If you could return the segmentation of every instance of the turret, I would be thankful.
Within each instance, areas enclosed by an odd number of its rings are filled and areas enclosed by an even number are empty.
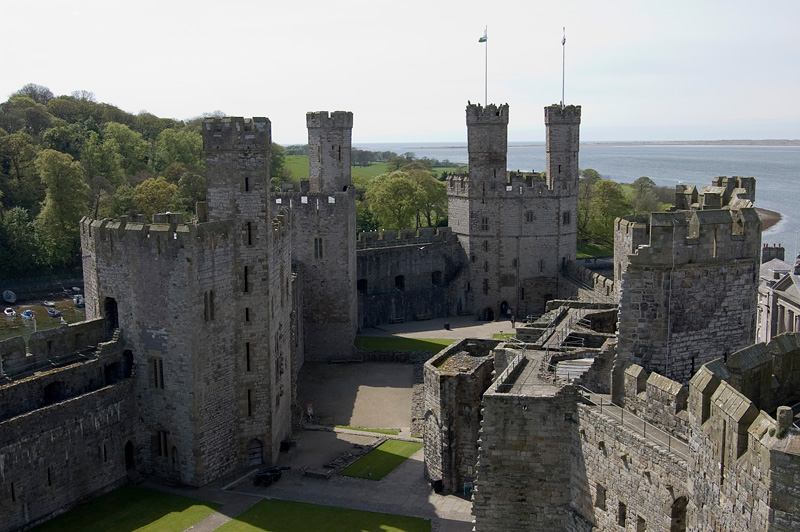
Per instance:
[[[311,193],[332,193],[345,190],[351,183],[351,139],[353,123],[353,112],[336,111],[331,113],[325,112],[310,112],[306,115],[308,131],[309,157],[309,177]]]
[[[494,104],[489,104],[485,108],[478,104],[469,104],[466,109],[466,117],[468,133],[468,143],[470,178],[473,190],[478,190],[477,182],[481,180],[501,180],[504,184],[506,180],[507,154],[507,130],[509,118],[509,111],[508,104],[504,104],[498,107]]]
[[[552,105],[545,108],[547,166],[547,183],[549,188],[553,188],[555,183],[564,183],[570,186],[577,186],[579,174],[578,158],[579,148],[579,136],[581,116],[581,107],[572,105],[563,107],[559,105]]]

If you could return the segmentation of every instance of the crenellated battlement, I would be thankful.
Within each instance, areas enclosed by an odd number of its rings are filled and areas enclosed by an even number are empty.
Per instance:
[[[615,229],[617,240],[626,242],[624,253],[632,255],[630,261],[659,263],[666,261],[680,264],[758,258],[761,235],[761,222],[754,208],[722,209],[702,211],[687,211],[651,213],[647,221],[641,216],[617,219]]]
[[[334,111],[332,112],[322,111],[310,112],[306,113],[307,128],[337,129],[352,129],[353,125],[353,113],[344,111]]]
[[[402,230],[398,232],[393,230],[376,231],[359,233],[357,239],[357,250],[387,247],[417,245],[439,242],[456,241],[457,237],[449,227],[427,227],[414,230],[412,229]]]
[[[488,124],[507,125],[509,120],[509,108],[508,104],[503,104],[499,106],[495,104],[488,104],[485,108],[479,104],[469,104],[466,108],[467,126],[473,125]]]
[[[210,118],[205,120],[202,126],[202,135],[205,152],[226,151],[269,150],[271,145],[271,124],[269,119],[264,117],[245,118],[239,117],[227,117],[223,118]]]
[[[231,228],[231,221],[219,221],[198,223],[195,219],[190,223],[183,223],[183,213],[154,214],[152,223],[146,223],[139,217],[122,216],[118,219],[106,219],[96,220],[85,216],[80,222],[80,229],[82,236],[96,243],[105,243],[112,247],[117,243],[135,242],[140,246],[150,246],[159,254],[182,249],[188,246],[201,245],[215,245],[220,235],[229,235]]]
[[[560,104],[555,104],[545,108],[545,125],[580,125],[581,117],[581,106],[570,105],[562,107]]]

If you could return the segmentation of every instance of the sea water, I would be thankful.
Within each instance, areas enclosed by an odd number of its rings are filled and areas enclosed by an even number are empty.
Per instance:
[[[641,176],[648,176],[658,185],[672,187],[680,183],[702,186],[711,184],[712,178],[718,176],[751,176],[756,178],[756,206],[779,212],[782,216],[782,221],[763,233],[762,242],[770,244],[782,244],[786,249],[786,260],[791,263],[798,252],[798,236],[800,232],[800,217],[798,201],[800,197],[800,146],[705,145],[672,145],[587,143],[580,146],[579,163],[581,169],[594,168],[605,178],[629,184]],[[401,154],[411,152],[418,158],[424,157],[462,163],[468,163],[467,143],[409,143],[354,144],[359,149],[391,151]],[[508,170],[544,171],[546,162],[545,144],[516,142],[508,145]]]

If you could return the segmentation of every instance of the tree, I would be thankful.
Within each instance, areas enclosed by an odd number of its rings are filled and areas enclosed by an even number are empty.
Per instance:
[[[167,211],[174,203],[179,188],[175,185],[170,183],[161,176],[156,179],[151,178],[146,180],[134,189],[134,201],[139,212],[150,218],[156,213],[161,213]]]
[[[188,213],[195,213],[196,203],[201,201],[205,201],[207,188],[206,180],[203,176],[196,173],[186,172],[180,178],[177,187],[177,194],[175,203],[179,210]]]
[[[114,143],[116,151],[121,157],[120,162],[122,169],[126,175],[132,175],[139,171],[147,168],[148,154],[149,146],[140,133],[132,130],[126,125],[115,122],[109,122],[104,125],[103,133],[104,143]]]
[[[114,193],[114,190],[124,182],[124,173],[121,165],[123,158],[119,153],[117,144],[112,138],[104,142],[98,134],[92,131],[86,143],[81,160],[84,171],[86,182],[89,186],[90,210],[96,218],[102,201]]]
[[[595,184],[602,179],[596,170],[590,168],[581,170],[580,175],[578,194],[578,218],[577,222],[578,238],[583,241],[588,240],[591,236],[589,233],[590,209],[590,204]]]
[[[202,137],[199,133],[186,131],[177,131],[173,129],[164,129],[158,136],[156,143],[155,157],[156,156],[154,167],[158,173],[174,162],[181,162],[188,166],[204,167],[204,161]]]
[[[21,207],[14,207],[4,213],[0,221],[0,262],[3,266],[3,271],[7,277],[22,276],[29,276],[31,272],[43,267],[47,266],[46,256],[44,252],[45,246],[37,233],[31,220],[29,211]]]
[[[439,221],[447,216],[447,200],[446,185],[442,182],[437,180],[433,172],[422,163],[414,162],[403,167],[403,172],[407,173],[412,181],[416,186],[415,190],[414,205],[416,212],[416,228],[422,227],[422,219],[424,218],[428,227],[437,226]]]
[[[111,218],[117,218],[123,215],[126,215],[136,210],[135,193],[135,188],[126,182],[115,190],[114,194],[108,199],[102,211],[104,216]]]
[[[382,228],[399,230],[410,227],[417,210],[416,197],[419,187],[408,174],[402,171],[395,171],[376,178],[373,185],[366,193],[366,198],[372,213]]]
[[[46,105],[48,101],[54,97],[53,93],[46,87],[32,83],[29,83],[13,94],[12,96],[19,95],[27,97],[39,104]]]
[[[630,214],[631,206],[626,199],[621,185],[610,180],[600,180],[594,185],[591,199],[589,203],[589,219],[588,228],[591,236],[595,242],[609,244],[613,243],[614,225],[615,218]]]
[[[51,265],[69,264],[71,258],[78,256],[79,245],[78,238],[78,223],[82,215],[86,214],[88,187],[83,179],[83,168],[70,155],[47,149],[41,152],[34,163],[46,188],[46,197],[41,211],[37,217],[36,221],[43,235],[52,246]]]
[[[79,159],[86,143],[86,138],[85,131],[79,124],[69,124],[63,123],[46,130],[42,136],[42,143],[44,147],[70,154],[73,158]]]

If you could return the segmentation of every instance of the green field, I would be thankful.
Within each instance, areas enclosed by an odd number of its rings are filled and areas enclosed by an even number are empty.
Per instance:
[[[209,516],[219,505],[189,498],[132,486],[124,486],[60,516],[34,529],[33,532],[180,532]]]
[[[422,443],[396,440],[388,440],[357,461],[341,471],[340,475],[375,480],[380,480],[415,453],[422,448]]]
[[[431,521],[418,518],[354,510],[296,502],[276,500],[263,500],[219,528],[217,532],[292,532],[303,531],[326,532],[431,532]]]
[[[453,339],[434,339],[430,338],[422,339],[398,337],[380,337],[356,336],[355,343],[355,347],[371,351],[410,351],[427,352],[435,354],[456,341]]]

